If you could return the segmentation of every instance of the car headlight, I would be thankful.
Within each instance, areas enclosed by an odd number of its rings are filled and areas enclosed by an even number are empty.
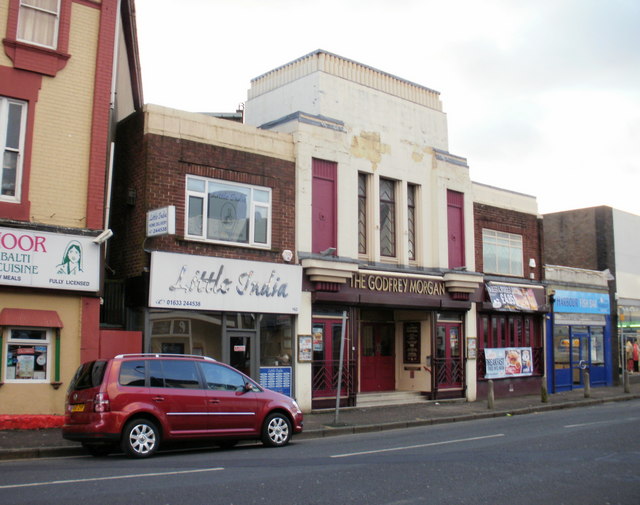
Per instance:
[[[297,413],[301,413],[302,412],[299,406],[296,401],[292,399],[291,401],[292,403],[293,408]]]

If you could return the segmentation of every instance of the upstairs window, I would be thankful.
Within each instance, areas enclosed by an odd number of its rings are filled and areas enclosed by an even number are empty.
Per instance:
[[[396,257],[396,213],[395,190],[395,181],[380,178],[380,256],[391,257]]]
[[[408,258],[412,261],[416,259],[416,194],[417,192],[416,185],[408,184],[407,189],[407,224],[408,246]]]
[[[60,4],[60,0],[20,0],[17,37],[19,41],[28,43],[53,49],[57,49],[58,28],[59,24]]]
[[[368,175],[360,173],[358,176],[358,250],[359,254],[367,254],[367,195]]]
[[[523,245],[522,236],[488,229],[483,229],[482,233],[483,241],[483,256],[484,272],[521,277],[523,276]]]
[[[246,185],[218,180],[187,176],[187,237],[231,244],[270,247],[272,197],[270,188]]]
[[[27,104],[23,101],[0,97],[0,147],[2,151],[2,164],[0,168],[0,201],[8,201],[15,202],[19,201],[24,145],[27,111]]]

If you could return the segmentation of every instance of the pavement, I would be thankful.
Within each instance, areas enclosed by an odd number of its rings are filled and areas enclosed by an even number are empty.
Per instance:
[[[610,402],[621,402],[640,399],[640,375],[630,381],[628,392],[621,386],[592,388],[588,397],[582,389],[548,395],[546,403],[542,401],[541,395],[519,396],[496,398],[492,409],[486,400],[468,402],[462,399],[452,400],[425,401],[420,403],[363,408],[340,408],[336,416],[335,410],[314,411],[305,414],[303,433],[295,436],[295,440],[406,428],[495,417],[523,415],[560,409],[584,407]],[[0,460],[69,456],[87,454],[79,443],[63,440],[60,429],[36,429],[32,430],[0,430]]]

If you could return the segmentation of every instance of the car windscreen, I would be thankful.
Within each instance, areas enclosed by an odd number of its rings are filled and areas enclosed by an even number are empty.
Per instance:
[[[103,379],[107,361],[101,360],[88,362],[80,366],[70,383],[69,390],[79,390],[93,388],[99,386]]]

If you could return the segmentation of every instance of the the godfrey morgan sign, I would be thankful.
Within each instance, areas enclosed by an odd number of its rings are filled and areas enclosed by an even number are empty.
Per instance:
[[[295,314],[299,311],[302,281],[302,267],[295,265],[235,260],[215,257],[187,255],[174,253],[152,252],[149,303],[151,307],[179,309]]]
[[[6,285],[78,291],[98,292],[100,287],[100,246],[92,241],[92,237],[51,233],[21,229],[0,227],[0,285]]]

